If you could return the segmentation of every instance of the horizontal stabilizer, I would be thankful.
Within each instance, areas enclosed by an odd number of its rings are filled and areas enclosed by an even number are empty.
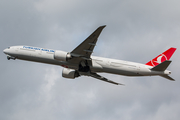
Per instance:
[[[152,68],[151,70],[156,71],[165,71],[167,67],[168,67],[171,62],[172,61],[167,60],[163,62]]]
[[[176,81],[174,79],[167,75],[161,75],[161,77],[163,77],[169,80],[174,81]]]

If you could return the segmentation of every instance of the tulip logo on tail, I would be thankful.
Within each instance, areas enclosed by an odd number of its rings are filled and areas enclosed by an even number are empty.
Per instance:
[[[152,60],[151,61],[152,65],[155,66],[165,61],[166,60],[168,60],[166,56],[163,54],[162,54],[156,58]]]

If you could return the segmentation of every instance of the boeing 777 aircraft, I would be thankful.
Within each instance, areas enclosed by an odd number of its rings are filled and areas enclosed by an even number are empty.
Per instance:
[[[73,50],[70,52],[68,52],[57,50],[48,49],[44,48],[28,46],[25,45],[21,46],[12,46],[7,48],[3,51],[7,56],[7,60],[13,59],[13,60],[17,59],[37,62],[50,64],[57,65],[64,67],[62,72],[62,76],[66,78],[74,79],[75,78],[83,75],[93,77],[100,80],[118,85],[124,85],[110,80],[97,74],[98,73],[103,73],[101,72],[108,73],[129,76],[153,76],[158,75],[160,76],[174,81],[175,80],[168,75],[172,73],[170,71],[165,69],[170,65],[171,61],[169,60],[175,51],[177,49],[172,47],[145,64],[138,63],[125,61],[106,58],[100,57],[91,56],[99,36],[101,32],[105,26],[100,26],[100,27],[96,29],[93,33],[78,46]]]

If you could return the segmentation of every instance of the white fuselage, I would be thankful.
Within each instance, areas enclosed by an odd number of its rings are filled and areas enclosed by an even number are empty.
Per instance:
[[[125,61],[112,59],[100,57],[91,56],[92,61],[92,65],[90,66],[90,70],[94,72],[102,72],[116,74],[120,75],[133,76],[145,76],[158,75],[162,75],[166,74],[166,75],[170,74],[170,71],[167,70],[163,71],[152,71],[151,69],[152,67],[147,65],[138,63]],[[68,68],[73,69],[78,69],[78,64],[76,64],[66,61],[61,61],[54,59],[54,53],[56,50],[41,48],[37,47],[23,46],[12,46],[12,47],[5,49],[4,52],[5,53],[9,56],[15,57],[15,58],[23,60],[32,61],[37,62],[50,64],[57,65]]]

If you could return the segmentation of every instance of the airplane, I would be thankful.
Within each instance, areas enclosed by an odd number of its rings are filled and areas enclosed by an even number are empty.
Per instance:
[[[99,73],[107,73],[128,76],[160,76],[170,80],[175,81],[174,79],[170,77],[171,71],[167,70],[166,70],[170,63],[172,62],[168,59],[170,59],[174,52],[175,52],[176,48],[172,47],[156,57],[145,64],[138,63],[120,60],[113,59],[94,56],[91,56],[99,36],[102,31],[106,26],[106,25],[98,27],[89,37],[88,37],[78,46],[73,50],[71,52],[67,52],[58,50],[49,49],[37,47],[22,45],[24,46],[12,46],[5,49],[3,51],[7,56],[7,60],[13,59],[13,60],[17,59],[36,62],[51,64],[60,66],[64,67],[62,71],[62,76],[66,78],[73,79],[74,79],[80,76],[87,76],[91,77],[107,82],[118,85],[123,85],[125,84],[118,83],[108,79],[98,74]]]

